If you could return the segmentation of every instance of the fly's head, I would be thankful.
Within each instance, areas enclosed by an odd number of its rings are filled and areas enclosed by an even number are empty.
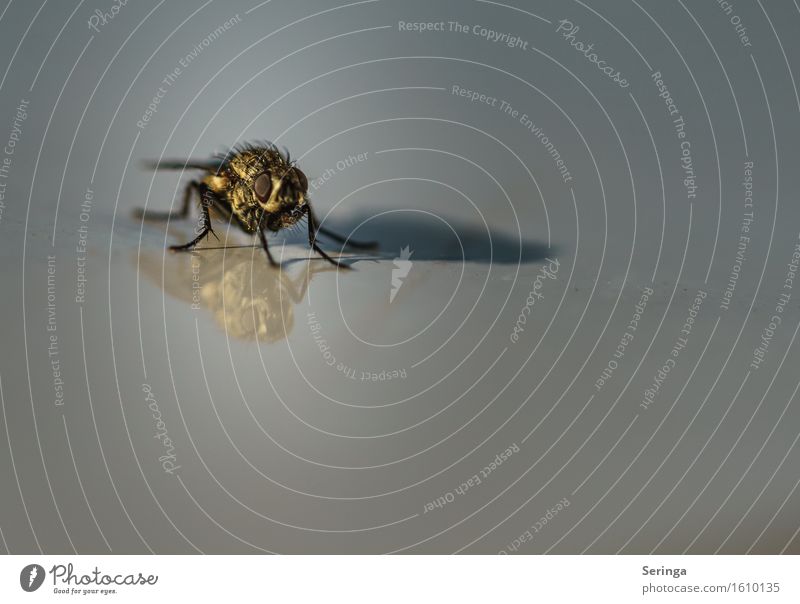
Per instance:
[[[252,148],[236,154],[230,161],[229,166],[236,178],[234,189],[235,206],[240,206],[243,212],[258,217],[270,230],[275,231],[296,224],[308,211],[308,181],[304,173],[277,150],[270,147]]]

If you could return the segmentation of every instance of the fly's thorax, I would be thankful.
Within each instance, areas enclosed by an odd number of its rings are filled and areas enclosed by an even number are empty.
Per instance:
[[[263,213],[263,209],[252,190],[246,183],[238,182],[231,187],[228,193],[228,199],[231,205],[231,209],[236,215],[244,226],[250,231],[255,231],[258,226],[260,218]]]
[[[228,168],[237,180],[253,182],[258,175],[264,172],[274,173],[279,171],[286,162],[276,150],[268,149],[255,148],[248,151],[244,151],[236,154],[231,157],[228,162]]]

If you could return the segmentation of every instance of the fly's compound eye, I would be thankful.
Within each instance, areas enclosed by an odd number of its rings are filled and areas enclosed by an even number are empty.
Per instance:
[[[270,197],[272,189],[272,181],[270,176],[266,173],[261,173],[256,179],[254,183],[254,190],[256,195],[261,202],[266,202]]]
[[[297,174],[302,191],[305,192],[308,190],[308,181],[306,175],[300,170],[296,168],[296,174]]]

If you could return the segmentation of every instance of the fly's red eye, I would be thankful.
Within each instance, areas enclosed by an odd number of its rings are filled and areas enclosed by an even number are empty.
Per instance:
[[[266,173],[262,173],[255,179],[254,186],[255,194],[261,202],[266,202],[270,196],[272,188],[272,182],[270,176]]]

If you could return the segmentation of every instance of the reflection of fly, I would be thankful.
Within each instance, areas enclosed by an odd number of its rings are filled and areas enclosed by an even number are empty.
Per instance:
[[[304,173],[291,162],[288,153],[283,154],[271,143],[245,144],[209,161],[171,160],[151,164],[152,169],[182,170],[186,168],[202,170],[206,173],[201,180],[192,180],[186,187],[181,209],[172,213],[137,209],[137,216],[150,220],[165,220],[173,218],[186,218],[189,214],[192,191],[199,193],[202,215],[202,227],[198,235],[187,244],[171,246],[172,250],[189,250],[209,234],[216,235],[211,226],[211,211],[230,221],[234,221],[247,233],[257,233],[271,265],[277,265],[269,250],[265,230],[275,232],[298,223],[304,218],[308,219],[309,245],[332,264],[344,268],[350,267],[333,259],[319,247],[316,240],[317,234],[322,234],[337,242],[356,248],[366,249],[375,247],[375,243],[363,243],[347,239],[320,226],[308,198],[308,182]]]
[[[301,303],[307,293],[311,280],[318,274],[337,270],[335,266],[320,262],[302,263],[302,266],[288,266],[276,271],[259,257],[254,257],[254,248],[211,248],[192,255],[169,255],[166,259],[160,250],[145,250],[134,252],[131,257],[133,264],[149,282],[194,310],[206,310],[227,336],[263,343],[271,343],[285,339],[295,326],[295,306]]]

